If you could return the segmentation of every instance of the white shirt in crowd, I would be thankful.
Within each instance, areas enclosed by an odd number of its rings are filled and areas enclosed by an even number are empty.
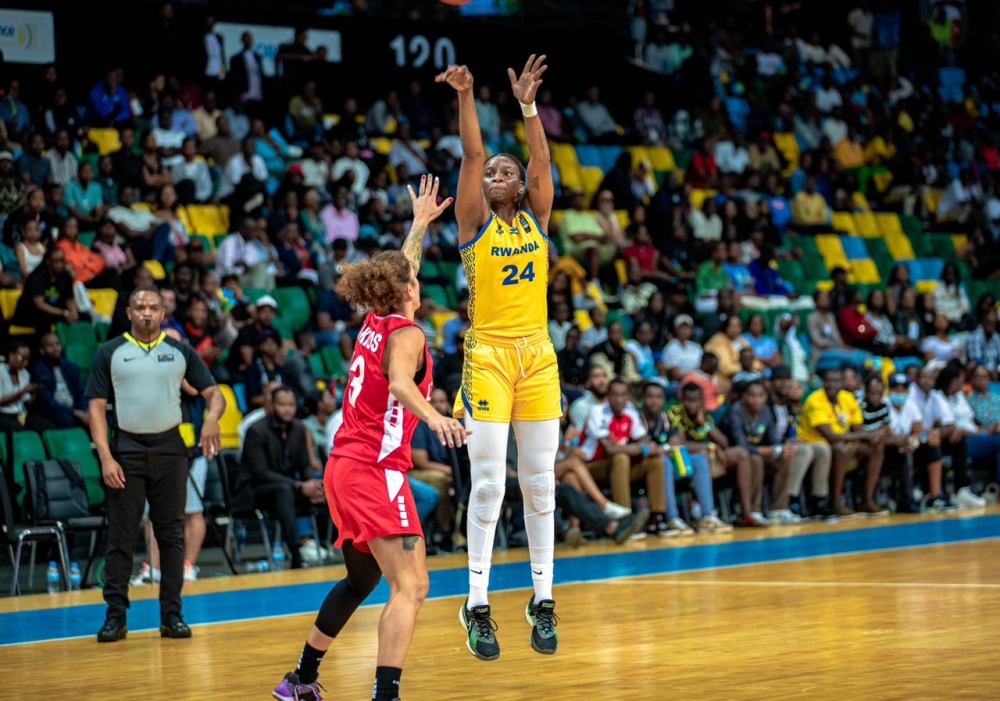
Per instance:
[[[268,179],[268,172],[263,158],[256,154],[252,157],[252,166],[247,164],[245,156],[241,153],[233,156],[226,164],[217,196],[222,199],[231,195],[246,174],[252,172],[255,179],[263,182]]]
[[[333,163],[331,180],[336,181],[340,180],[346,172],[351,171],[355,172],[355,179],[351,189],[357,195],[362,194],[367,187],[368,180],[370,173],[369,168],[361,159],[351,159],[344,156]]]
[[[949,426],[955,424],[955,417],[946,399],[942,393],[936,390],[925,393],[914,383],[909,390],[910,398],[920,413],[922,426],[927,431],[939,424],[943,426]]]
[[[222,274],[234,273],[239,274],[245,273],[246,269],[265,262],[269,260],[268,251],[256,240],[246,241],[240,233],[235,233],[227,236],[221,241],[218,247],[216,261],[216,268]]]
[[[199,202],[206,202],[212,194],[213,186],[209,169],[205,161],[196,159],[191,161],[184,160],[179,164],[173,166],[171,170],[175,182],[179,182],[190,179],[195,185],[195,199]]]
[[[890,401],[889,405],[890,427],[893,433],[901,436],[910,435],[915,424],[920,423],[925,429],[930,428],[923,424],[921,409],[911,394],[901,409],[897,409]]]
[[[679,368],[683,376],[699,368],[702,360],[703,350],[700,345],[690,340],[684,343],[674,337],[666,346],[663,352],[663,361],[667,368]]]
[[[587,456],[586,460],[592,460],[596,453],[600,440],[609,436],[609,428],[614,415],[607,401],[591,408],[584,431],[584,438],[581,447]],[[638,441],[646,437],[646,426],[639,412],[630,402],[623,411],[623,415],[630,423],[630,429],[629,438],[633,441]]]
[[[10,366],[4,361],[0,366],[0,397],[6,397],[22,390],[30,384],[30,375],[26,369],[19,371],[16,381],[12,376]],[[17,416],[27,413],[26,403],[31,401],[33,395],[29,394],[22,395],[17,401],[0,406],[0,413]]]

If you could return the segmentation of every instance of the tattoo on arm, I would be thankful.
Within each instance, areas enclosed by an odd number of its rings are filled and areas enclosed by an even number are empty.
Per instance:
[[[419,272],[421,264],[423,249],[424,235],[426,230],[425,226],[413,224],[402,246],[402,251],[413,267],[416,272]]]
[[[530,190],[540,190],[540,178],[537,176],[530,179]]]
[[[414,551],[417,543],[420,539],[418,536],[411,535],[407,535],[402,537],[402,546],[404,551]]]

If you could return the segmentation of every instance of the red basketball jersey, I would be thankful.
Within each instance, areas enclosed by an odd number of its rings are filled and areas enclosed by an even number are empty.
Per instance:
[[[399,329],[416,325],[405,317],[397,315],[380,316],[369,313],[357,338],[342,409],[343,422],[335,436],[332,456],[348,458],[387,469],[405,472],[411,468],[411,440],[419,420],[402,406],[390,392],[388,378],[382,369],[383,354],[390,335]],[[429,401],[433,390],[432,374],[433,359],[424,343],[425,364],[415,380],[421,392]]]

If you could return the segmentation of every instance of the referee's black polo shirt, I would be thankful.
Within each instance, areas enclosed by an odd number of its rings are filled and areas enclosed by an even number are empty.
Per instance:
[[[128,332],[100,346],[96,354],[91,369],[86,393],[89,398],[104,399],[113,407],[116,427],[122,431],[134,434],[159,434],[175,428],[183,422],[181,401],[182,381],[186,380],[199,393],[216,384],[204,362],[190,345],[175,340],[162,333],[152,344],[138,343]]]

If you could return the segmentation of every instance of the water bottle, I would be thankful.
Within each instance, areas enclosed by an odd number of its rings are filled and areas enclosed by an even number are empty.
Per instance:
[[[49,594],[57,594],[60,590],[60,572],[56,562],[52,560],[49,564],[47,572],[47,590]]]
[[[274,571],[283,571],[285,568],[285,552],[282,543],[279,541],[273,546],[272,557],[274,564]]]
[[[80,591],[82,587],[82,576],[77,563],[73,562],[70,569],[70,591]]]
[[[260,571],[259,567],[257,562],[253,561],[246,563],[243,570],[247,573],[256,573]]]

